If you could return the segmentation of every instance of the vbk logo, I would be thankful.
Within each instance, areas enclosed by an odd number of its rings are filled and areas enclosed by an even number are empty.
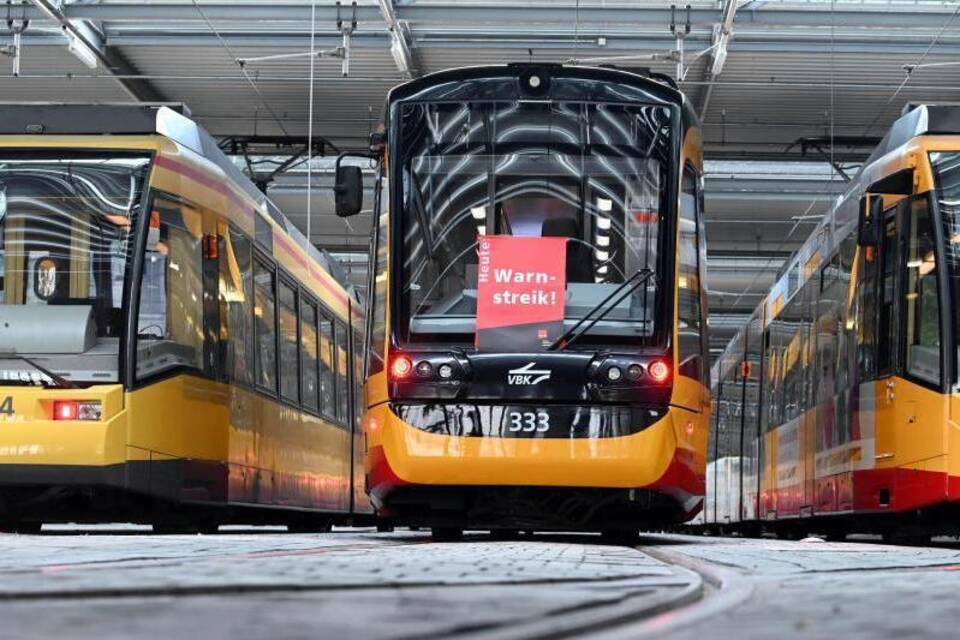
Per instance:
[[[536,363],[531,362],[521,367],[509,370],[507,377],[508,384],[513,385],[535,385],[539,383],[550,379],[551,375],[551,371],[546,369],[535,369]]]

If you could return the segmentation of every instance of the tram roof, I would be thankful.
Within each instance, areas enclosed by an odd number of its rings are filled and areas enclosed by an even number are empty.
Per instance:
[[[887,153],[905,144],[910,140],[918,136],[927,135],[960,134],[960,103],[954,104],[922,104],[908,103],[904,108],[903,113],[893,124],[881,141],[870,155],[863,166],[867,166]]]
[[[192,119],[189,108],[184,103],[108,103],[86,104],[62,103],[0,103],[0,135],[161,135],[195,152],[218,167],[249,197],[256,203],[259,210],[270,218],[297,242],[304,250],[339,282],[346,287],[348,279],[337,261],[308,241],[306,237],[280,210],[222,151],[213,137]]]
[[[652,99],[664,103],[681,105],[686,125],[699,125],[699,120],[685,96],[670,76],[647,69],[635,67],[626,68],[613,65],[593,66],[571,65],[552,63],[507,63],[509,64],[471,66],[446,69],[422,76],[392,88],[387,94],[387,104],[400,101],[427,96],[434,99],[439,96],[429,94],[430,90],[446,83],[461,83],[471,80],[480,80],[488,78],[501,78],[520,77],[527,72],[538,70],[548,75],[571,78],[606,80],[640,88]],[[458,85],[457,91],[444,91],[444,97],[469,98],[462,85]],[[389,119],[389,108],[384,112]]]

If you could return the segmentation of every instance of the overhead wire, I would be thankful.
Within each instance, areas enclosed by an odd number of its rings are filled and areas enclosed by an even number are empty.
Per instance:
[[[276,122],[283,135],[288,136],[289,134],[282,121],[275,112],[268,101],[259,88],[254,80],[247,71],[239,56],[237,56],[226,41],[206,15],[201,6],[199,0],[192,0],[192,4],[196,9],[201,18],[233,60],[238,66],[243,76],[257,95],[262,105]]]
[[[834,90],[835,70],[835,0],[831,0],[830,9],[831,16],[830,33],[830,71],[829,94],[829,138],[830,142],[829,155],[830,174],[829,181],[832,185],[836,175],[834,134],[835,130],[835,94]],[[794,223],[787,234],[782,238],[773,252],[775,254],[780,251],[797,230],[800,224],[811,219],[808,215],[817,203],[822,200],[822,196],[815,196],[802,214],[796,217]],[[772,254],[760,269],[755,274],[752,280],[740,293],[730,307],[735,309],[745,295],[749,294],[761,275],[767,272],[776,257]],[[791,257],[787,257],[783,262],[787,263]]]
[[[316,54],[315,56],[316,12],[316,0],[311,0],[310,58],[309,71],[308,110],[307,155],[307,172],[306,233],[308,243],[311,242],[312,218],[312,203],[313,149],[314,94],[315,82],[314,78]]]
[[[893,102],[899,95],[910,80],[915,69],[920,66],[933,49],[938,43],[941,37],[952,24],[960,13],[960,2],[958,2],[953,13],[940,29],[914,64],[905,66],[905,74],[903,79],[881,109],[878,110],[875,116],[868,126],[864,129],[863,136],[867,136]]]
[[[579,42],[580,20],[580,0],[576,0],[575,9],[575,22],[574,45],[574,58],[579,50]]]

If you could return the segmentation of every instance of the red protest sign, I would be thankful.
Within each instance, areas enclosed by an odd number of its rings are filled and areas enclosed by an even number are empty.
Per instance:
[[[476,346],[480,350],[513,351],[542,351],[560,336],[563,327],[567,237],[549,237],[481,236],[478,243],[479,251]]]

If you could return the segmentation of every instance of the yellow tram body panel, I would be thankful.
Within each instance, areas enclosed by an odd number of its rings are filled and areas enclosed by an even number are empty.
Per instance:
[[[309,506],[340,510],[349,507],[351,433],[319,418],[307,415],[250,391],[188,375],[180,375],[126,394],[120,385],[104,385],[81,389],[46,389],[35,387],[0,387],[0,398],[10,399],[13,416],[0,414],[0,467],[44,467],[67,480],[71,468],[91,471],[139,463],[186,461],[219,468],[237,482],[225,494],[204,496],[215,501]],[[53,406],[57,400],[100,400],[104,412],[100,421],[54,421]],[[242,491],[242,480],[259,476],[257,494]],[[133,482],[128,488],[150,490]]]
[[[126,412],[124,408],[124,394],[121,385],[103,385],[82,389],[46,389],[38,387],[12,386],[0,387],[0,396],[11,413],[0,413],[0,465],[69,465],[106,466],[126,462]],[[98,400],[102,407],[102,419],[98,421],[58,421],[53,418],[53,407],[56,400]]]
[[[702,453],[706,436],[703,415],[674,407],[661,419],[639,433],[621,437],[570,439],[534,439],[457,437],[428,433],[404,422],[384,404],[370,410],[366,422],[368,450],[380,449],[388,465],[400,480],[407,483],[434,485],[523,485],[640,488],[653,485],[667,473],[669,467],[678,462],[702,467]],[[377,460],[369,457],[368,465]]]
[[[768,519],[853,509],[882,509],[891,504],[880,492],[896,501],[896,487],[912,482],[940,483],[932,474],[943,480],[945,492],[960,478],[960,426],[951,416],[951,406],[960,406],[960,394],[946,395],[895,375],[888,380],[865,382],[861,389],[861,408],[853,418],[859,430],[851,440],[828,450],[817,451],[816,433],[821,407],[814,408],[762,436],[765,456],[760,485],[761,501],[765,503]],[[856,476],[858,485],[846,502],[835,508],[817,509],[821,492],[820,483],[845,475]]]

